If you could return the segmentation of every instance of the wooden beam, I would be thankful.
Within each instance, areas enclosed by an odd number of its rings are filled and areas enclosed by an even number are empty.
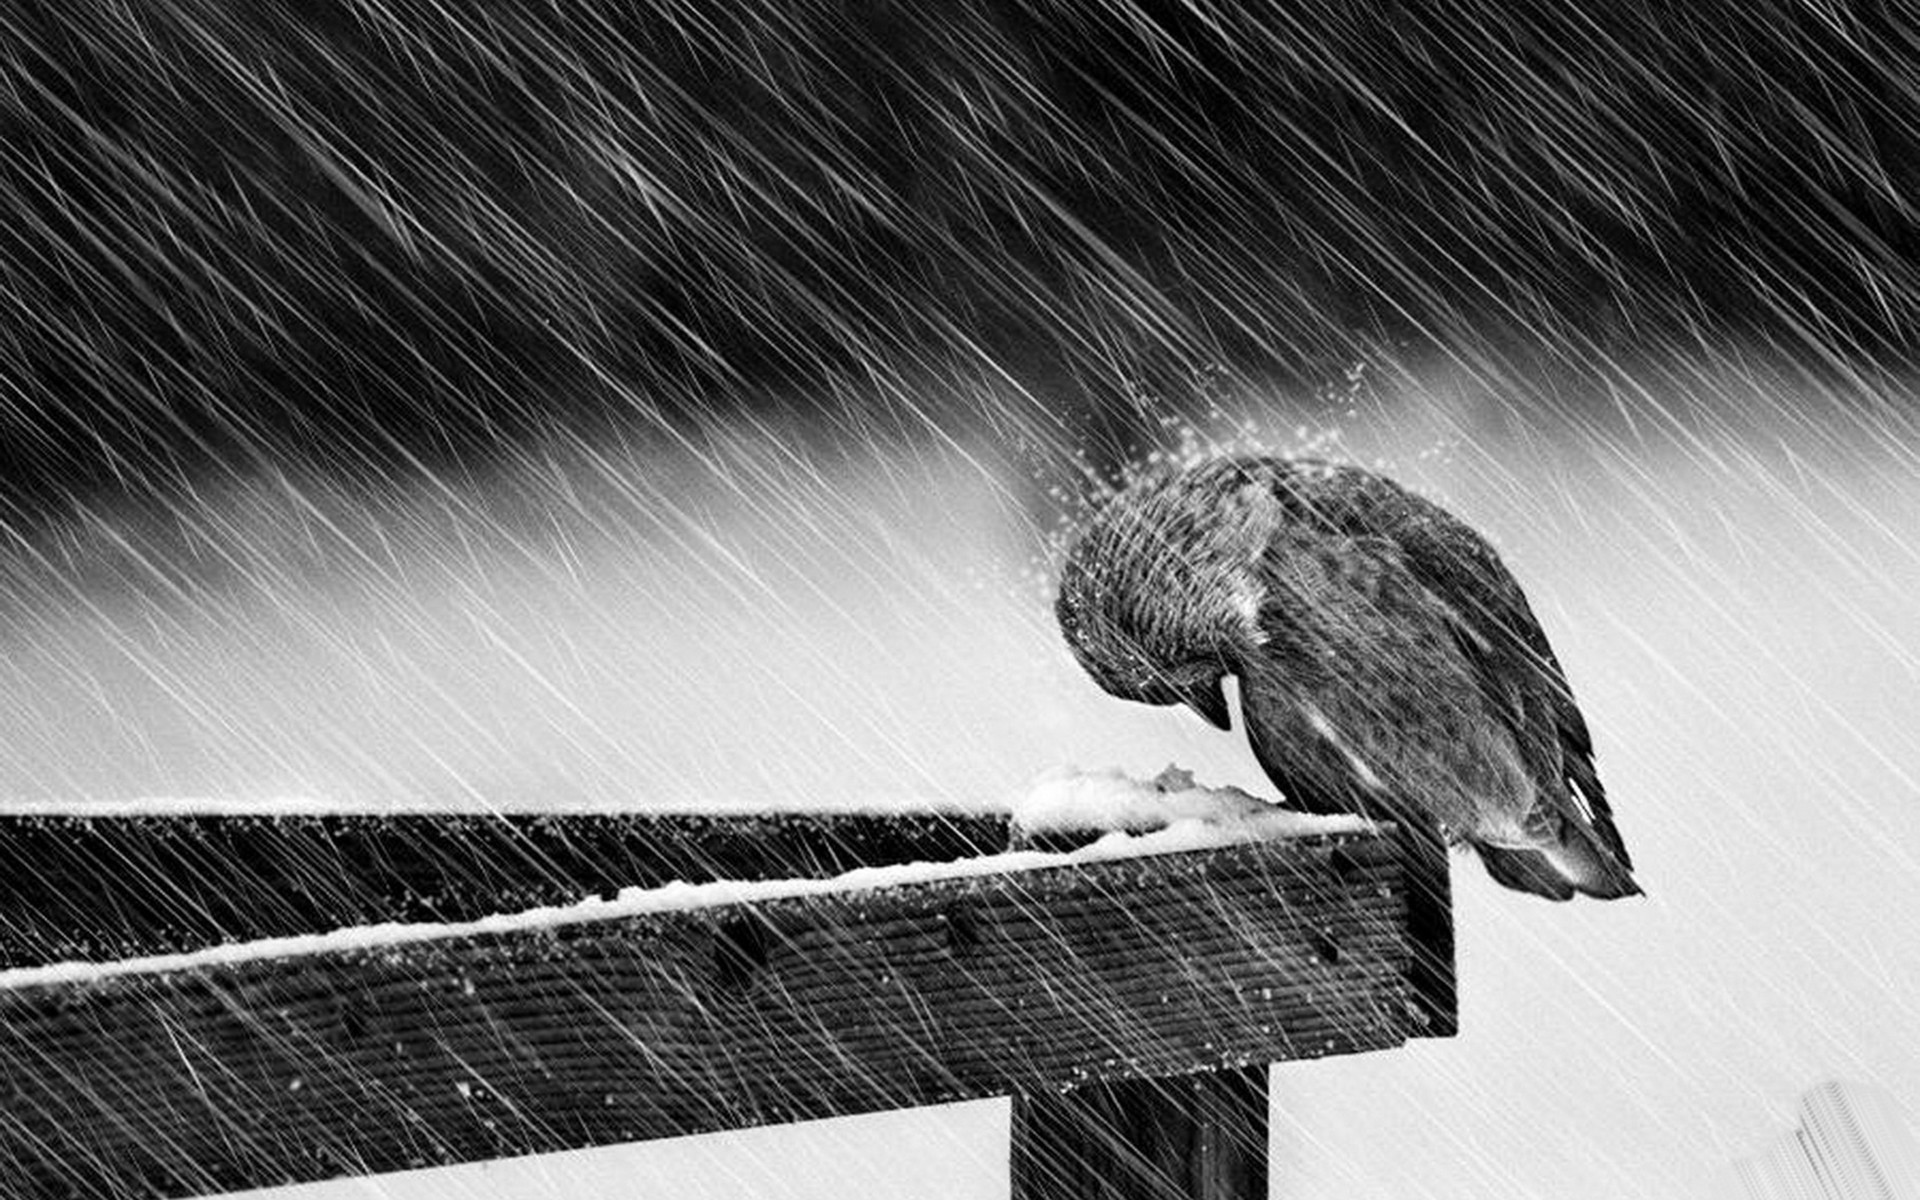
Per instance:
[[[1044,1093],[1120,1079],[1178,1075],[1398,1045],[1410,1032],[1406,881],[1391,837],[1355,834],[920,882],[889,888],[595,919],[561,926],[121,975],[0,990],[0,1176],[28,1195],[178,1195],[565,1149],[1019,1092]]]
[[[823,878],[858,867],[959,859],[998,852],[1008,845],[1011,820],[1006,812],[556,813],[409,813],[86,815],[79,809],[48,813],[0,812],[0,969],[67,960],[107,960],[386,922],[454,922],[681,880]],[[1442,1038],[1457,1033],[1448,857],[1434,830],[1396,829],[1407,870],[1412,992],[1425,1023],[1417,1035]],[[1056,830],[1023,845],[1068,851],[1101,836],[1098,830]]]

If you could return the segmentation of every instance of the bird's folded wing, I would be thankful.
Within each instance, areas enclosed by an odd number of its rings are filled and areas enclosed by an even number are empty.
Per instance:
[[[1489,542],[1445,510],[1388,479],[1356,469],[1313,463],[1308,470],[1276,459],[1269,464],[1275,497],[1290,511],[1355,538],[1383,538],[1395,545],[1406,569],[1450,616],[1449,625],[1461,652],[1473,670],[1491,712],[1509,727],[1522,751],[1546,777],[1560,778],[1571,801],[1623,867],[1632,867],[1592,761],[1593,743],[1564,673],[1524,595]]]

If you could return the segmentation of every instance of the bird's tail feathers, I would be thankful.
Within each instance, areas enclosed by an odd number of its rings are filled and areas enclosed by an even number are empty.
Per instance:
[[[1546,840],[1530,848],[1473,842],[1490,876],[1505,887],[1561,902],[1577,893],[1600,899],[1616,899],[1643,893],[1627,869],[1582,820],[1561,817]]]
[[[1583,820],[1565,816],[1557,822],[1557,837],[1540,849],[1556,870],[1580,893],[1599,899],[1617,899],[1643,893],[1630,871],[1605,843],[1602,836]]]

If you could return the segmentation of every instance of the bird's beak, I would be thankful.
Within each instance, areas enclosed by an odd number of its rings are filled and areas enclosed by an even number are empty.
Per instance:
[[[1223,731],[1230,731],[1232,727],[1229,707],[1223,688],[1224,677],[1217,677],[1180,690],[1178,694],[1180,700],[1212,725]]]

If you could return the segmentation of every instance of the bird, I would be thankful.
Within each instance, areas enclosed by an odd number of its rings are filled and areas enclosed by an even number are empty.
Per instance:
[[[1292,808],[1421,823],[1447,844],[1471,848],[1497,884],[1558,902],[1582,895],[1611,900],[1642,893],[1593,761],[1592,738],[1562,669],[1520,586],[1485,538],[1445,509],[1376,471],[1341,463],[1260,453],[1229,453],[1143,471],[1099,505],[1065,550],[1055,601],[1057,621],[1074,658],[1099,687],[1115,697],[1152,705],[1185,705],[1222,731],[1233,728],[1224,680],[1237,681],[1242,725],[1256,761]]]

